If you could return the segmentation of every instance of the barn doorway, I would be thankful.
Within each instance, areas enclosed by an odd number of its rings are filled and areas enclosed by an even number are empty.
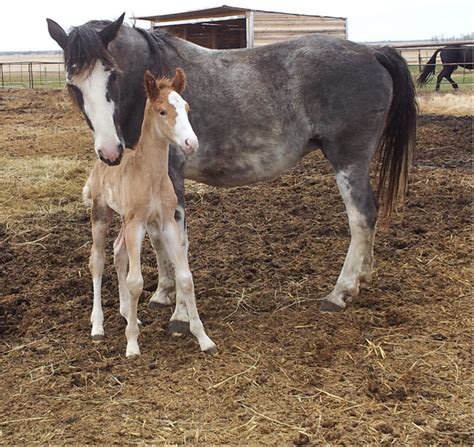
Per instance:
[[[206,21],[199,23],[194,23],[178,24],[170,26],[159,26],[159,28],[179,37],[194,43],[198,45],[212,49],[225,49],[246,48],[247,44],[246,37],[246,18],[237,18],[239,19],[219,20]]]

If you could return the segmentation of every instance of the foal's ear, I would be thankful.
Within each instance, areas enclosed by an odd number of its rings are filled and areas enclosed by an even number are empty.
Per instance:
[[[174,77],[172,81],[172,86],[174,90],[180,94],[185,90],[186,84],[186,76],[184,71],[180,68],[176,68],[176,72]]]
[[[123,22],[125,14],[125,11],[117,20],[108,25],[98,33],[102,42],[103,43],[106,48],[110,42],[115,39],[119,30],[119,29]]]
[[[68,38],[66,33],[62,27],[57,23],[51,19],[47,18],[46,20],[47,22],[48,30],[50,35],[58,44],[64,51],[65,49],[67,44],[67,40]]]
[[[158,96],[158,88],[156,84],[156,80],[152,73],[148,70],[147,70],[144,75],[144,80],[145,90],[148,98],[152,99],[150,100],[155,100]]]

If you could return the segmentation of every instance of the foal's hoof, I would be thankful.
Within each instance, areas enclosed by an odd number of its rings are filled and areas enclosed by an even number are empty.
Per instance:
[[[156,301],[149,301],[148,305],[148,309],[152,310],[156,310],[166,308],[170,305]]]
[[[218,350],[216,346],[214,346],[216,345],[212,346],[203,351],[203,352],[212,356],[214,356],[218,354]]]
[[[102,334],[95,334],[97,335],[92,335],[91,337],[93,342],[100,342],[104,341],[104,335]]]
[[[168,334],[175,337],[182,337],[186,336],[189,332],[189,322],[185,322],[177,320],[172,320],[169,322],[168,329]]]
[[[326,299],[325,299],[321,302],[320,307],[320,311],[323,312],[337,312],[341,311],[345,308],[341,306],[330,301]]]

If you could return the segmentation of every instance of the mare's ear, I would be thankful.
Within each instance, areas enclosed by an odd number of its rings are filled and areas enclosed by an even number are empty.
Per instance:
[[[65,49],[67,44],[67,40],[68,38],[66,33],[62,27],[57,23],[51,19],[47,18],[46,20],[47,22],[48,30],[50,35],[58,44],[64,51]]]
[[[158,88],[156,84],[156,80],[152,73],[148,70],[147,69],[144,75],[144,81],[145,89],[147,97],[151,100],[155,100],[158,96]]]
[[[184,71],[180,68],[176,68],[176,72],[172,82],[173,89],[180,94],[182,94],[185,89],[186,85],[186,76]]]
[[[125,11],[117,20],[108,25],[98,33],[102,42],[103,43],[105,47],[107,47],[111,41],[115,39],[119,30],[119,29],[123,22],[125,14]]]

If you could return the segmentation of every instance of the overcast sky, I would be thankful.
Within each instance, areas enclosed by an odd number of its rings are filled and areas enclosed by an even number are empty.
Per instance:
[[[311,0],[248,0],[240,1],[229,0],[229,5],[253,9],[344,17],[348,18],[349,39],[357,41],[410,40],[428,39],[442,35],[449,37],[473,32],[474,1],[469,0],[333,0],[322,2]],[[57,50],[57,46],[48,35],[45,19],[50,17],[66,29],[93,19],[116,19],[122,12],[126,12],[126,17],[172,13],[219,6],[224,2],[208,0],[174,0],[170,1],[130,0],[114,0],[110,2],[98,0],[70,0],[66,1],[44,0],[8,0],[2,2],[0,32],[0,51]],[[147,27],[150,22],[136,22],[140,26]]]

